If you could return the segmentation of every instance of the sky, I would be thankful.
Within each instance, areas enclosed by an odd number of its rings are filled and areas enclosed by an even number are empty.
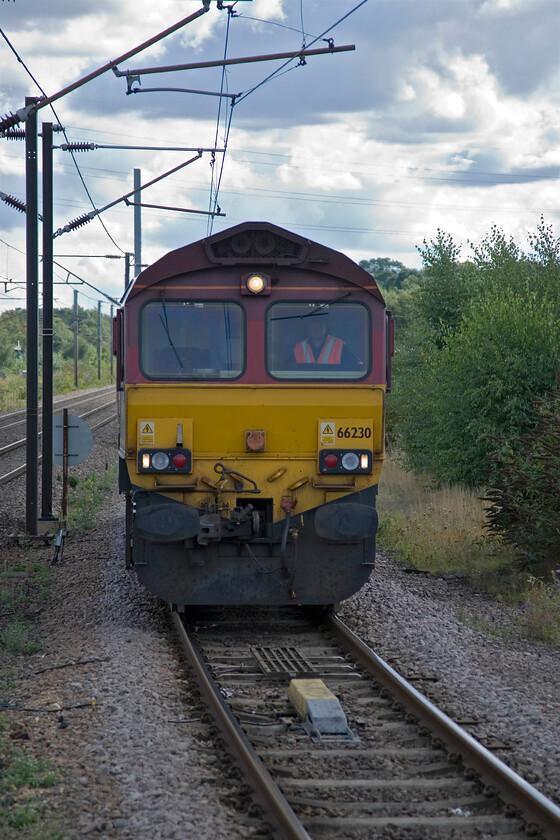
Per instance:
[[[246,0],[222,4],[212,0],[207,13],[117,66],[119,72],[275,54],[324,47],[353,45],[356,49],[298,59],[240,63],[227,66],[119,76],[110,70],[61,97],[38,111],[38,122],[60,123],[66,134],[55,133],[54,145],[84,142],[107,148],[71,153],[54,148],[54,231],[88,212],[113,204],[82,227],[55,236],[55,306],[71,306],[73,289],[78,288],[80,305],[89,308],[122,297],[126,254],[134,251],[134,208],[119,199],[132,190],[134,168],[144,185],[198,154],[187,149],[206,149],[199,158],[141,192],[141,203],[182,209],[141,208],[142,264],[149,264],[170,250],[245,221],[268,221],[347,254],[355,261],[388,256],[410,267],[421,267],[420,248],[441,230],[453,237],[465,259],[495,224],[525,249],[542,216],[560,236],[560,3],[555,0]],[[199,0],[0,0],[0,118],[22,109],[26,96],[54,95],[204,7]],[[0,200],[0,311],[25,305],[25,216]],[[25,203],[25,141],[0,138],[0,191]],[[217,206],[225,216],[207,216]]]

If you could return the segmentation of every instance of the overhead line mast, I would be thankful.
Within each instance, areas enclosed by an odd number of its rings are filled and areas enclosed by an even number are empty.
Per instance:
[[[164,72],[168,69],[196,69],[202,67],[222,66],[271,60],[299,58],[301,64],[305,64],[305,58],[312,55],[353,50],[354,46],[335,47],[330,38],[328,47],[314,50],[303,49],[293,52],[198,63],[170,68],[158,68],[135,71],[132,78],[130,71],[121,72],[116,69],[118,65],[165,38],[209,11],[211,0],[202,0],[202,8],[115,59],[74,82],[51,96],[27,97],[24,107],[0,120],[0,135],[6,138],[20,135],[14,128],[19,123],[26,123],[25,137],[26,145],[26,222],[27,330],[27,348],[28,358],[38,358],[38,237],[37,225],[39,217],[37,203],[37,112],[113,68],[116,76],[127,75],[129,91],[132,83],[144,72]],[[37,534],[37,473],[36,448],[30,443],[27,450],[26,531],[32,534]],[[27,441],[36,441],[38,405],[38,365],[28,365],[27,378]],[[102,208],[74,220],[51,235],[52,239],[64,232],[78,228],[103,211],[143,189],[135,184],[134,190]],[[201,157],[202,151],[198,150],[197,155],[169,172],[151,181],[146,187]],[[11,196],[2,193],[1,198],[16,209],[23,210]],[[79,144],[79,151],[86,151],[88,144]],[[218,9],[224,9],[223,0],[217,0]],[[52,153],[52,138],[50,140],[48,153]],[[219,206],[213,215],[222,215]],[[232,105],[236,102],[232,95]]]
[[[112,61],[50,97],[37,98],[27,97],[23,108],[0,121],[0,134],[9,130],[19,123],[26,122],[25,139],[26,147],[26,266],[27,290],[26,294],[27,322],[26,428],[26,510],[25,523],[27,533],[35,535],[38,529],[38,461],[37,442],[38,412],[38,256],[37,155],[37,111],[99,76],[119,63],[133,56],[206,13],[210,6],[210,0],[203,0],[203,7],[196,12]]]

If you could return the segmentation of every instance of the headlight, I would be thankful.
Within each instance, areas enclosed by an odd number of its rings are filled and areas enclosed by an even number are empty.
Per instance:
[[[258,294],[262,292],[266,287],[266,281],[263,275],[255,274],[248,277],[246,281],[247,290],[254,294]]]
[[[253,296],[258,295],[270,296],[272,279],[268,274],[259,271],[244,274],[240,278],[240,286],[241,294]]]
[[[355,452],[346,452],[342,457],[341,461],[342,467],[346,470],[353,471],[359,468],[360,460],[358,456]]]
[[[169,463],[169,456],[164,452],[157,452],[152,455],[152,468],[158,470],[164,470],[168,467]]]

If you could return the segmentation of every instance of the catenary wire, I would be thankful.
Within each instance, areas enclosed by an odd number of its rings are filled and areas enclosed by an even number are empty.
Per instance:
[[[288,65],[298,57],[298,54],[287,60],[278,68],[266,77],[259,83],[249,90],[239,94],[236,103],[241,102],[262,86],[281,74]],[[307,46],[308,49],[330,32],[367,2],[369,0],[361,0],[356,6],[311,41]],[[296,69],[297,66],[290,69]]]
[[[215,156],[213,156],[211,163],[211,179],[209,201],[209,214],[207,222],[207,237],[212,233],[214,216],[212,215],[218,206],[218,197],[227,149],[227,144],[233,111],[230,101],[230,113],[227,133],[224,144],[224,151],[222,158],[218,180],[214,189],[215,167]],[[214,148],[217,148],[222,106],[222,98],[219,98],[218,103]],[[232,12],[228,11],[224,47],[224,60],[226,60],[229,41],[230,23],[232,16]],[[220,93],[224,93],[224,88],[227,82],[227,74],[226,65],[222,66]]]
[[[48,97],[46,93],[19,55],[1,28],[0,33],[17,59],[22,65],[25,70],[44,97]],[[75,157],[74,152],[70,149],[72,159],[80,180],[93,209],[98,210],[86,184]],[[97,217],[106,233],[109,238],[118,249],[124,254],[125,252],[118,244],[110,233],[101,217],[98,215]],[[51,102],[50,107],[55,118],[61,129],[67,143],[69,143],[65,128],[63,126],[61,121],[58,116],[54,107]]]
[[[225,164],[226,154],[233,113],[234,106],[245,99],[271,79],[278,77],[292,69],[296,69],[296,67],[286,69],[295,58],[290,58],[285,62],[275,71],[250,90],[238,95],[235,100],[229,104],[230,110],[225,139],[224,140],[224,152],[221,163],[220,172],[214,197],[214,202],[211,208],[215,210],[218,205],[218,197]],[[362,0],[357,5],[335,23],[326,29],[323,33],[312,40],[308,46],[311,46],[337,27],[341,23],[369,0]],[[214,216],[210,214],[208,225],[208,236],[211,232],[213,227]],[[227,46],[229,34],[229,20],[232,15],[228,13],[228,24],[226,34],[226,41],[225,48],[227,52]],[[303,6],[300,6],[303,38],[305,43],[305,34],[303,24]],[[224,66],[222,76],[222,89],[225,76],[226,69]]]

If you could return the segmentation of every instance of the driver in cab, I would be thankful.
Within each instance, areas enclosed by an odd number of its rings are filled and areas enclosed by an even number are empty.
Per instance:
[[[326,315],[316,315],[306,318],[306,336],[295,345],[293,352],[293,361],[298,364],[340,365],[344,369],[354,369],[363,367],[363,363],[359,360],[342,339],[329,334]]]

